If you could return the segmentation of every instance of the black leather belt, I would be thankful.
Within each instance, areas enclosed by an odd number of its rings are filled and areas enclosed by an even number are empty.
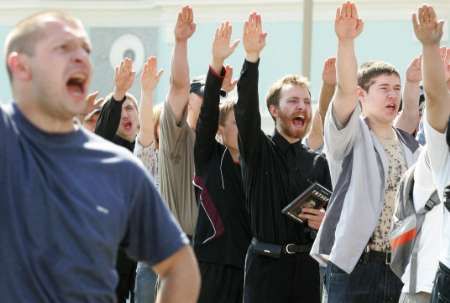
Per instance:
[[[310,254],[309,253],[311,249],[311,245],[303,245],[290,243],[283,246],[283,251],[287,254],[306,253]]]
[[[281,255],[292,255],[302,253],[309,254],[312,245],[308,244],[304,245],[292,243],[285,244],[283,245],[268,243],[260,241],[253,237],[251,244],[252,249],[258,254],[272,257],[277,258]]]

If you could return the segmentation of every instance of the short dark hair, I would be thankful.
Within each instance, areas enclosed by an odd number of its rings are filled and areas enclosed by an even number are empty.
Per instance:
[[[362,88],[367,93],[370,87],[373,83],[373,79],[381,75],[395,75],[400,78],[400,75],[397,69],[392,65],[388,63],[381,61],[371,61],[361,64],[358,73],[358,86]]]
[[[22,53],[30,56],[34,56],[35,47],[36,43],[46,35],[43,25],[42,20],[47,17],[52,17],[56,19],[63,20],[75,24],[79,23],[81,24],[79,20],[62,11],[44,11],[32,15],[20,21],[8,35],[5,42],[4,51],[6,60],[8,60],[9,55],[13,52]],[[12,81],[12,73],[6,61],[6,65],[9,79]]]
[[[279,106],[280,96],[281,91],[284,86],[289,84],[298,86],[303,87],[307,89],[310,96],[311,96],[309,89],[309,83],[307,78],[299,75],[286,75],[271,85],[266,96],[266,104],[270,114],[270,106],[273,105],[277,107]],[[275,118],[272,116],[273,120]]]

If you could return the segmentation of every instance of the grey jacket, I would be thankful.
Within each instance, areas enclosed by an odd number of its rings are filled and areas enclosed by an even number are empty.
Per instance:
[[[333,102],[326,115],[324,128],[325,144],[325,153],[329,162],[331,176],[334,190],[326,214],[311,251],[311,256],[319,261],[320,265],[325,266],[329,260],[347,273],[351,273],[368,243],[377,225],[383,207],[387,168],[388,164],[383,146],[370,129],[366,121],[361,116],[361,109],[358,103],[346,126],[340,125],[333,115]],[[419,146],[416,140],[406,132],[396,129],[397,134],[401,142],[408,168],[414,163],[419,154]]]

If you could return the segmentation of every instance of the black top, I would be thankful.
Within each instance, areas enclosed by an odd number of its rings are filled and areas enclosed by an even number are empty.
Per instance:
[[[249,214],[245,207],[245,198],[243,190],[241,173],[239,164],[234,163],[228,148],[214,140],[218,129],[219,113],[220,89],[223,81],[224,69],[222,69],[222,75],[218,75],[210,68],[207,77],[204,98],[196,129],[196,138],[194,150],[196,197],[203,207],[199,207],[199,211],[194,238],[194,249],[199,260],[209,263],[233,265],[240,268],[244,268],[245,255],[251,239]]]
[[[266,136],[261,129],[261,117],[259,112],[258,79],[258,68],[259,62],[255,63],[245,61],[243,66],[238,84],[238,102],[235,108],[235,115],[239,133],[239,145],[245,195],[251,214],[251,224],[252,234],[261,241],[279,244],[293,243],[302,244],[312,243],[315,234],[306,224],[298,223],[281,213],[282,209],[315,181],[331,190],[331,180],[328,165],[325,158],[305,148],[301,142],[291,144],[287,141],[276,131],[272,137]]]
[[[103,106],[96,124],[95,133],[108,140],[116,144],[126,148],[132,152],[134,151],[135,141],[131,142],[120,137],[116,135],[120,122],[123,102],[126,97],[122,100],[118,101],[111,97]]]

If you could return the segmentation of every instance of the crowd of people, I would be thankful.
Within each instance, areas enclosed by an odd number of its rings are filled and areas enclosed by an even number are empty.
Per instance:
[[[403,79],[394,65],[379,60],[358,64],[354,40],[363,33],[364,24],[354,3],[346,2],[336,9],[334,27],[337,38],[337,54],[324,62],[318,108],[313,112],[309,80],[299,75],[286,75],[272,84],[264,99],[275,126],[271,136],[262,131],[258,88],[259,66],[267,37],[260,14],[253,12],[244,23],[241,40],[232,41],[232,24],[226,20],[218,26],[212,40],[209,67],[205,61],[205,76],[189,79],[188,44],[196,29],[193,10],[189,5],[180,9],[175,26],[169,90],[165,101],[155,106],[154,93],[162,74],[155,56],[148,57],[139,76],[141,92],[139,100],[129,92],[136,78],[132,60],[126,57],[115,69],[113,93],[100,98],[97,91],[88,95],[93,68],[90,59],[91,44],[81,21],[65,13],[50,11],[33,15],[16,24],[5,41],[6,64],[14,102],[0,107],[0,134],[4,143],[0,145],[0,260],[3,271],[0,277],[1,302],[108,302],[129,303],[174,302],[225,303],[284,302],[327,303],[450,303],[450,133],[450,48],[440,47],[444,24],[430,5],[422,5],[412,17],[414,31],[423,51],[412,60]],[[332,192],[328,204],[322,207],[303,206],[294,220],[281,210],[316,184]],[[233,79],[233,68],[225,62],[242,43],[245,56],[239,77]]]

